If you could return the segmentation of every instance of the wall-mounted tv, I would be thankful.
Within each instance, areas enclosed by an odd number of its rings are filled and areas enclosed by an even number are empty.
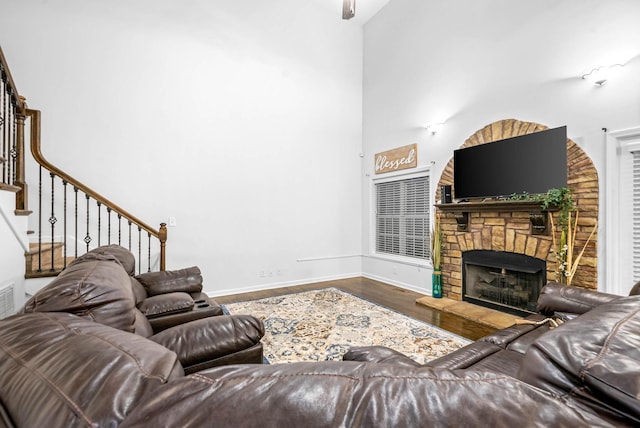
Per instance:
[[[567,135],[566,126],[537,132],[498,141],[460,149],[454,151],[454,198],[458,200],[476,198],[489,198],[504,197],[525,192],[531,194],[545,193],[552,188],[567,187]]]

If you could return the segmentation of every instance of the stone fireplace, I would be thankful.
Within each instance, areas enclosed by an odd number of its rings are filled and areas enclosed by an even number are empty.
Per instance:
[[[439,216],[444,238],[442,257],[442,272],[443,296],[458,300],[467,300],[509,312],[528,311],[535,309],[530,302],[521,305],[520,300],[530,294],[529,300],[536,300],[539,289],[549,280],[555,280],[557,264],[553,250],[553,240],[547,212],[543,212],[538,202],[524,201],[495,200],[440,204],[440,189],[442,185],[453,185],[453,158],[444,169],[438,184],[436,198],[436,212]],[[581,148],[568,138],[567,143],[568,175],[568,188],[573,191],[572,197],[579,212],[579,217],[575,240],[575,248],[581,250],[597,223],[598,213],[598,179],[597,172],[591,160]],[[544,125],[510,119],[493,123],[479,130],[465,141],[461,148],[490,142],[547,129]],[[586,247],[572,284],[591,289],[597,289],[597,231]],[[513,269],[509,260],[500,266],[495,261],[485,264],[473,262],[470,267],[463,267],[468,255],[507,253],[539,261],[535,268]],[[468,276],[483,277],[471,290],[463,282]],[[518,275],[522,275],[521,282],[511,291],[507,291]],[[507,305],[500,302],[485,303],[489,295],[493,299],[508,301]],[[558,214],[552,212],[556,224]]]

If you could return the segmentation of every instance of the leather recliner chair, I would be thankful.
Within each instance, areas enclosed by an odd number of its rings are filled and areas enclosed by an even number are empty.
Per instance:
[[[170,327],[165,323],[164,328],[156,332],[151,322],[138,308],[132,284],[138,281],[131,275],[132,263],[121,248],[102,248],[77,258],[55,279],[28,300],[20,313],[43,312],[67,312],[93,321],[147,338],[176,353],[185,373],[191,373],[215,366],[238,363],[262,363],[263,357],[261,339],[264,334],[263,322],[251,315],[230,315],[210,316],[193,320],[184,319]],[[169,274],[169,278],[182,278],[181,274]],[[191,280],[183,283],[192,285],[196,281]],[[177,292],[182,294],[191,299],[187,292]],[[139,305],[145,306],[146,298]],[[165,285],[175,281],[163,281]],[[146,281],[156,285],[160,282]],[[174,317],[171,321],[179,319]]]
[[[131,284],[135,299],[136,306],[149,321],[155,334],[167,328],[198,319],[224,314],[222,308],[213,298],[202,292],[203,280],[200,270],[197,266],[176,270],[143,273],[135,276],[135,257],[129,250],[124,247],[112,244],[96,248],[75,259],[81,260],[93,257],[97,254],[114,256],[131,278]]]

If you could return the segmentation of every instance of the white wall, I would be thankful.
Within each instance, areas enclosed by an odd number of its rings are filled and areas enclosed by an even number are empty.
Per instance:
[[[0,19],[0,39],[18,88],[31,107],[43,111],[43,151],[48,160],[154,226],[175,216],[178,226],[168,229],[168,269],[199,264],[206,280],[205,290],[214,294],[361,274],[360,257],[341,257],[361,254],[361,229],[362,27],[342,20],[339,13],[317,4],[290,0],[259,1],[149,0],[127,1],[25,0],[4,2]]]
[[[540,123],[553,127],[567,125],[569,136],[590,155],[598,170],[601,188],[601,223],[599,239],[599,277],[601,285],[606,269],[604,265],[605,137],[601,129],[617,130],[640,125],[640,2],[633,0],[542,0],[533,2],[522,0],[393,0],[364,27],[364,70],[363,133],[365,177],[363,185],[363,207],[370,207],[374,153],[413,143],[419,144],[418,167],[428,167],[434,161],[432,182],[434,191],[443,169],[457,147],[478,129],[497,120],[512,118]],[[429,270],[414,266],[398,266],[397,262],[365,258],[362,269],[381,279],[397,283],[411,283],[430,292]],[[592,86],[578,77],[595,66],[626,63],[618,79],[600,87]],[[370,251],[370,215],[365,211],[363,218],[363,249]],[[442,120],[447,121],[439,133],[433,136],[420,127],[424,122]]]
[[[25,303],[25,281],[24,277],[25,271],[25,251],[28,247],[27,240],[27,221],[24,216],[14,216],[15,204],[15,193],[6,191],[0,191],[0,290],[9,286],[13,286],[14,304],[15,311]]]

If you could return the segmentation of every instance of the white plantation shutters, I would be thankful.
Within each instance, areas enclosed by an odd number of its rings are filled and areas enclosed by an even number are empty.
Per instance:
[[[430,255],[430,246],[429,193],[430,183],[429,176],[422,176],[413,178],[384,182],[375,184],[376,202],[376,227],[375,232],[376,252],[422,259],[428,259]]]
[[[633,196],[632,217],[633,215],[633,278],[634,282],[640,281],[640,150],[630,152],[633,156],[632,182]]]

